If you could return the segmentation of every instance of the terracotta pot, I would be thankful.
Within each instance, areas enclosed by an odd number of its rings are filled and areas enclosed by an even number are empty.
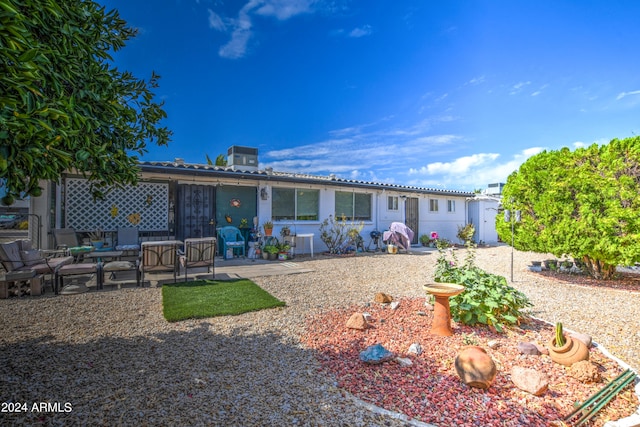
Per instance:
[[[555,337],[552,339],[547,347],[549,351],[549,355],[554,362],[561,364],[565,366],[570,366],[576,362],[589,359],[589,351],[585,344],[579,340],[573,338],[573,337],[565,335],[566,344],[561,347],[555,345],[556,341]]]
[[[482,347],[476,346],[467,346],[462,349],[455,359],[455,367],[458,374],[462,381],[468,386],[483,389],[489,388],[495,378],[497,373],[497,369],[493,360]]]
[[[266,236],[272,236],[273,229],[264,229],[265,235]]]

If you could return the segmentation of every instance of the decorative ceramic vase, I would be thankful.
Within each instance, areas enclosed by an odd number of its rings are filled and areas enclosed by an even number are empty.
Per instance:
[[[265,252],[262,252],[262,256],[264,260],[268,260],[269,258],[269,253]]]
[[[549,355],[554,362],[561,364],[565,366],[570,366],[576,362],[589,359],[589,351],[586,345],[581,341],[570,336],[565,335],[565,345],[558,347],[555,345],[556,341],[555,337],[552,339],[547,347],[549,351]]]
[[[457,373],[463,382],[468,386],[483,389],[489,388],[495,378],[497,371],[496,365],[493,360],[482,347],[476,346],[467,346],[462,349],[455,359],[455,368]]]
[[[287,260],[287,253],[279,253],[278,255],[278,259],[281,260]]]

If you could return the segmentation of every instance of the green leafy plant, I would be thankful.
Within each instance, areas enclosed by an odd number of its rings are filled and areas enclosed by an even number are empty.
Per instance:
[[[467,242],[472,240],[475,232],[475,228],[473,224],[469,223],[463,226],[460,225],[458,226],[457,237],[460,241],[462,244],[466,244]]]
[[[611,279],[616,277],[616,265],[632,265],[640,260],[640,235],[638,226],[640,214],[640,136],[635,136],[621,140],[615,139],[604,145],[595,144],[572,151],[567,148],[543,152],[531,157],[515,172],[510,175],[503,189],[503,205],[505,209],[521,211],[521,222],[509,223],[498,217],[496,223],[496,229],[500,238],[506,242],[511,242],[511,229],[513,225],[514,247],[519,250],[554,254],[557,258],[565,255],[584,261],[584,270],[594,277],[601,279]]]
[[[504,325],[511,325],[518,324],[523,316],[521,310],[532,305],[525,294],[508,285],[504,277],[488,273],[475,265],[475,246],[471,241],[467,241],[467,255],[463,263],[459,263],[455,251],[447,249],[440,248],[434,278],[435,282],[456,283],[465,286],[465,291],[450,299],[450,308],[452,317],[455,321],[469,325],[484,324],[492,326],[498,331],[502,333]]]
[[[277,246],[273,245],[267,245],[262,248],[263,252],[270,254],[277,254],[279,251]]]
[[[423,234],[419,236],[419,241],[422,245],[423,246],[428,246],[431,241],[430,237],[428,235],[424,234]]]
[[[276,247],[277,247],[279,253],[286,253],[290,250],[290,246],[288,243],[284,242],[283,243],[279,243]]]
[[[148,80],[137,79],[132,73],[114,67],[111,55],[125,46],[126,42],[137,34],[137,29],[128,26],[116,10],[108,11],[103,5],[93,1],[62,2],[51,0],[1,0],[0,53],[2,68],[0,75],[0,180],[4,182],[6,195],[3,200],[7,206],[26,195],[37,197],[42,193],[40,180],[57,180],[64,172],[72,169],[89,180],[91,195],[101,199],[111,188],[139,182],[138,156],[146,152],[147,144],[168,145],[172,132],[160,124],[167,117],[161,102],[155,102],[153,90],[158,87],[159,76],[152,72]]]
[[[344,214],[339,220],[331,216],[323,221],[320,227],[320,237],[327,247],[330,254],[340,254],[355,251],[357,247],[357,243],[360,237],[360,232],[364,226],[364,222],[354,223],[355,222],[348,223]]]

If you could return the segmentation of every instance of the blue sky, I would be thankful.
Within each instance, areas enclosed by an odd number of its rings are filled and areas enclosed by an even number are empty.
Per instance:
[[[166,124],[175,134],[169,147],[150,146],[143,160],[172,160],[178,156],[190,163],[206,163],[206,155],[215,158],[233,144],[259,148],[260,169],[271,165],[275,170],[327,175],[333,173],[343,178],[458,190],[485,188],[489,183],[502,182],[530,156],[542,150],[605,143],[614,138],[626,138],[640,133],[640,1],[554,1],[478,0],[474,1],[278,0],[111,0],[99,1],[109,9],[116,8],[130,25],[139,29],[139,35],[114,56],[116,65],[146,79],[153,70],[162,76],[156,95],[165,102]]]

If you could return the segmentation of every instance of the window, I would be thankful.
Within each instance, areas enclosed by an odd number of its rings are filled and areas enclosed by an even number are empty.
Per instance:
[[[338,218],[342,217],[343,215],[347,218],[353,220],[371,220],[372,202],[371,194],[335,191],[335,217]]]
[[[319,190],[284,188],[273,188],[272,193],[272,217],[274,221],[289,220],[319,220]]]
[[[447,200],[447,211],[451,213],[455,212],[455,200]]]
[[[399,209],[399,204],[398,200],[399,200],[398,196],[388,196],[388,210],[391,211],[398,211]]]
[[[430,212],[438,212],[438,200],[436,199],[430,199],[429,202],[429,208]]]

